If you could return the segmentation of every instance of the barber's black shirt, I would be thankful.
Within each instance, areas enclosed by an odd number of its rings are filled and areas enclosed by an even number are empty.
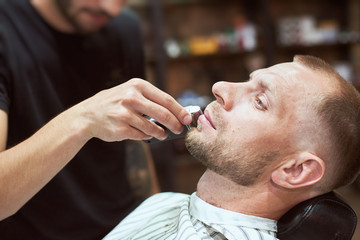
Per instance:
[[[98,33],[88,36],[65,34],[56,31],[47,24],[30,4],[28,0],[0,0],[0,108],[6,111],[9,117],[8,148],[15,145],[29,137],[51,119],[64,110],[103,89],[117,85],[133,77],[144,78],[144,68],[142,44],[137,19],[129,11],[125,11]],[[108,233],[137,203],[125,175],[125,153],[123,143],[107,143],[92,138],[67,166],[22,208],[14,215],[0,222],[0,239],[99,239]]]

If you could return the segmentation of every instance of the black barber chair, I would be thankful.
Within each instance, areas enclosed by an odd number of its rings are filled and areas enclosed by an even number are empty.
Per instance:
[[[278,232],[277,237],[281,240],[351,240],[357,224],[357,216],[353,209],[337,194],[333,192],[330,192],[323,195],[305,201],[297,205],[285,214],[278,222]]]

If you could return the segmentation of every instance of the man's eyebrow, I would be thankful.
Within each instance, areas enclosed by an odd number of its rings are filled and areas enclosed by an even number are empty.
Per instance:
[[[276,98],[277,90],[276,84],[275,84],[271,81],[270,81],[267,79],[261,79],[260,78],[259,83],[262,88],[268,89]]]
[[[269,81],[263,79],[259,79],[258,82],[259,85],[263,88],[267,89],[271,91],[274,89],[272,85],[274,85],[269,82]]]
[[[280,99],[278,93],[277,85],[274,82],[278,76],[270,71],[265,70],[267,69],[261,69],[264,71],[260,71],[260,69],[256,70],[249,75],[250,77],[248,81],[255,81],[256,83],[260,88],[269,92],[270,100],[272,103],[280,101]],[[280,104],[279,102],[277,105]]]
[[[275,84],[270,80],[268,79],[272,78],[276,78],[277,77],[272,74],[274,73],[268,72],[270,73],[266,73],[266,74],[256,78],[257,84],[263,89],[268,90],[275,99],[277,99],[278,98],[277,93],[277,89],[276,84]],[[253,79],[252,77],[251,79]]]

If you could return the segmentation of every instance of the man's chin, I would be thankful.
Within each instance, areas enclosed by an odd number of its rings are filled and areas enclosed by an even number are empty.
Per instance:
[[[185,140],[185,145],[187,149],[191,148],[191,144],[192,145],[196,144],[199,140],[199,136],[196,136],[198,131],[196,128],[192,128],[186,133]]]
[[[200,133],[196,128],[192,128],[194,129],[189,130],[185,137],[185,145],[190,154],[195,158],[201,161],[202,162],[204,158],[207,158],[208,150],[207,150],[209,146],[208,145],[201,137]]]

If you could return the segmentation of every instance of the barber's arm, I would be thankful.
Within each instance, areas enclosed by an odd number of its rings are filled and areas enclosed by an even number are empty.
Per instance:
[[[0,144],[1,148],[0,157],[0,220],[12,215],[20,208],[58,173],[76,154],[84,145],[87,141],[94,137],[107,141],[121,141],[126,139],[143,140],[153,137],[160,139],[165,139],[167,135],[164,129],[152,123],[143,117],[143,114],[155,119],[164,125],[170,130],[176,133],[181,133],[184,124],[190,124],[191,118],[187,111],[176,102],[172,97],[145,81],[138,79],[134,79],[115,87],[98,93],[58,115],[28,139],[9,149],[5,149],[8,119],[6,113],[0,110]]]

